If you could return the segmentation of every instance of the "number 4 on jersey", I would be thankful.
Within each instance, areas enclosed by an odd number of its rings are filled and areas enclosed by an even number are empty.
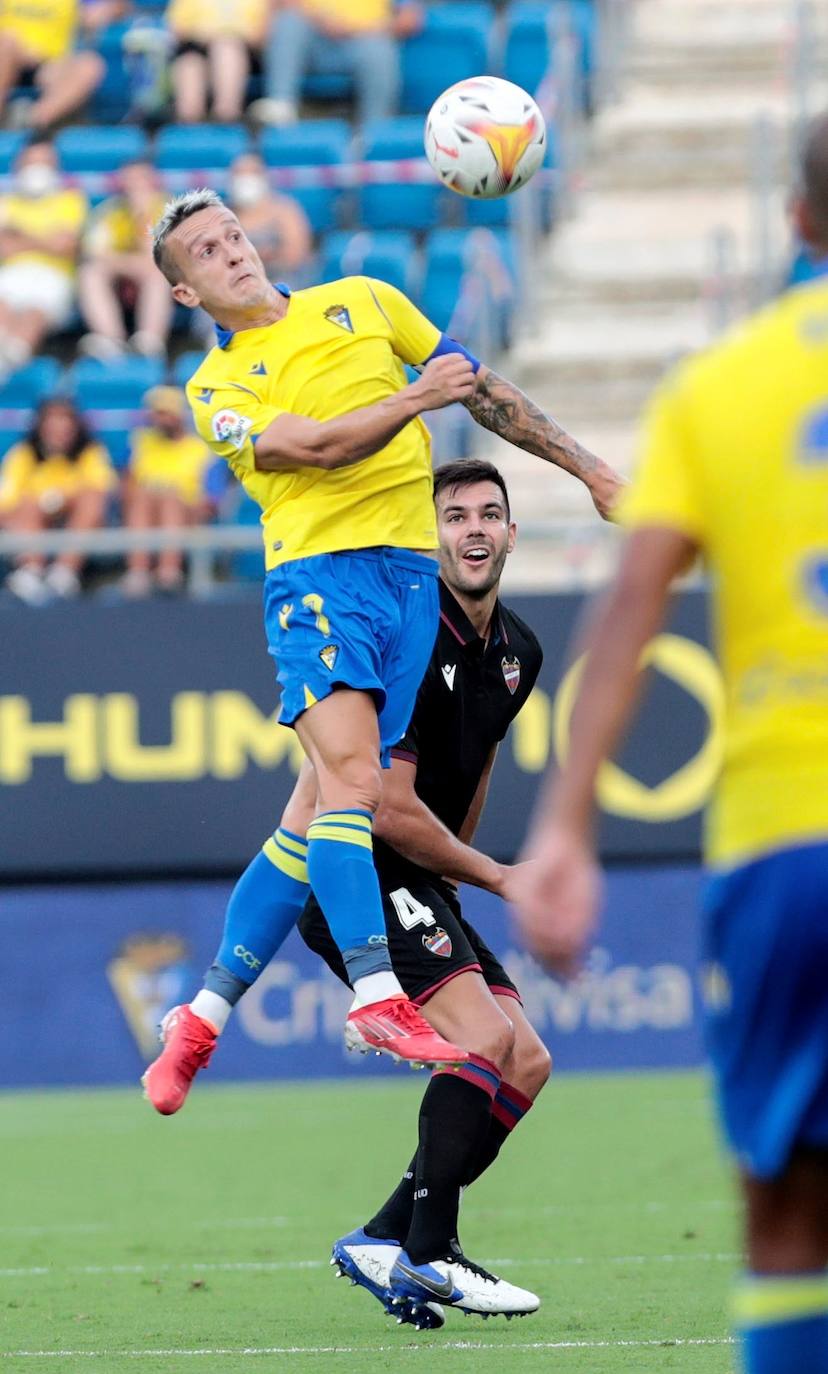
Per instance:
[[[401,925],[407,931],[412,929],[419,925],[432,926],[436,924],[432,909],[416,900],[407,888],[402,887],[391,892],[390,897]]]

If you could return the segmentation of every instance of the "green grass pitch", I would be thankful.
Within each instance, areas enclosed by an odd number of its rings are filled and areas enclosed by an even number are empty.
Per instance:
[[[614,1371],[724,1374],[735,1366],[726,1313],[729,1279],[737,1265],[738,1215],[726,1164],[717,1145],[705,1081],[697,1074],[562,1076],[553,1082],[489,1174],[466,1195],[460,1221],[468,1255],[541,1294],[542,1308],[535,1317],[509,1322],[450,1314],[442,1333],[421,1333],[396,1325],[364,1291],[334,1280],[328,1261],[331,1240],[364,1219],[395,1183],[412,1150],[422,1075],[372,1082],[369,1071],[354,1084],[221,1086],[200,1082],[185,1110],[172,1120],[156,1117],[137,1090],[0,1095],[0,1374],[181,1374],[283,1371],[298,1374],[531,1374],[609,1374]]]

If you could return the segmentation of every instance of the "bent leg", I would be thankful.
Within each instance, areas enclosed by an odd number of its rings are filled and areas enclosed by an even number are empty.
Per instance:
[[[45,129],[83,106],[103,80],[106,70],[104,61],[98,53],[90,51],[81,51],[45,64],[38,75],[38,83],[42,91],[41,98],[32,106],[31,117],[33,126],[37,129]]]

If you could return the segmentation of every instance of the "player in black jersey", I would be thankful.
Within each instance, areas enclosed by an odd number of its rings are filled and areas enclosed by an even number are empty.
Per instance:
[[[398,1188],[370,1221],[334,1244],[333,1263],[402,1319],[423,1327],[443,1325],[442,1303],[483,1314],[526,1314],[539,1306],[536,1296],[487,1273],[463,1256],[456,1234],[460,1191],[488,1168],[547,1080],[550,1055],[525,1016],[514,983],[461,911],[454,883],[463,881],[507,897],[513,870],[471,847],[498,746],[537,680],[543,656],[534,633],[497,599],[501,573],[515,538],[505,483],[492,464],[466,459],[436,470],[435,491],[441,552],[440,629],[407,735],[392,752],[393,762],[375,824],[374,858],[382,890],[392,964],[407,994],[439,1032],[469,1051],[469,1062],[454,1072],[433,1074],[420,1108],[418,1149]],[[346,982],[345,967],[318,904],[311,897],[298,926],[303,939]]]

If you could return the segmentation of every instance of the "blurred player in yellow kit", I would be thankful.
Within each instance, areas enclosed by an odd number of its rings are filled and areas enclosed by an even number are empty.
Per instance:
[[[173,1009],[164,1023],[165,1051],[146,1074],[145,1087],[157,1110],[168,1114],[180,1108],[196,1072],[209,1058],[230,1010],[291,929],[312,886],[344,961],[356,998],[346,1026],[346,1043],[422,1062],[465,1062],[466,1053],[435,1034],[405,996],[391,968],[381,898],[372,856],[372,825],[390,748],[403,736],[434,642],[438,620],[436,534],[429,435],[420,415],[461,400],[481,423],[583,478],[599,508],[608,509],[618,489],[616,475],[505,382],[430,324],[400,292],[381,282],[358,276],[292,294],[286,285],[272,286],[234,214],[210,191],[196,191],[171,201],[155,232],[155,257],[181,305],[204,308],[216,321],[218,342],[187,386],[198,431],[261,506],[266,565],[265,616],[269,647],[277,662],[283,724],[294,726],[309,761],[278,828],[245,872],[232,894],[219,954],[191,1007]],[[419,379],[407,384],[404,364],[423,368]]]
[[[599,900],[591,826],[596,776],[632,709],[640,652],[660,626],[671,581],[701,552],[711,575],[717,646],[726,686],[726,756],[707,822],[706,853],[710,874],[704,908],[703,965],[708,1043],[724,1127],[740,1167],[747,1214],[746,1241],[748,1268],[734,1302],[747,1374],[824,1374],[828,1367],[828,622],[828,274],[820,277],[794,289],[733,332],[723,343],[677,370],[657,395],[650,412],[640,470],[621,511],[630,533],[615,582],[595,615],[586,637],[587,660],[572,718],[570,753],[538,816],[520,879],[519,920],[532,951],[561,972],[572,968],[594,925]],[[828,116],[814,124],[804,150],[797,228],[824,264],[828,262],[828,123]]]

